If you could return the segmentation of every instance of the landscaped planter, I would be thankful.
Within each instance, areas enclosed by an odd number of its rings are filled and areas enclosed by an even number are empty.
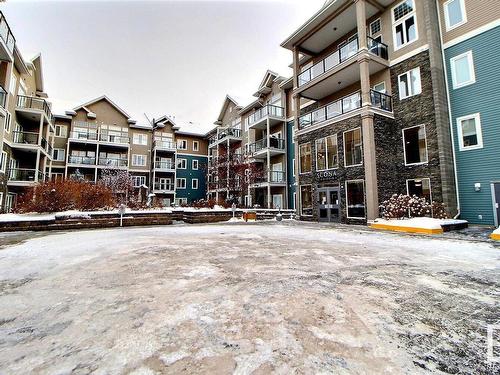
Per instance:
[[[376,219],[375,222],[371,223],[370,227],[375,229],[393,231],[410,233],[431,234],[441,234],[448,231],[467,228],[469,222],[462,220],[447,219],[417,218],[412,218],[410,219],[404,219],[400,220],[396,219],[389,220],[381,219]]]

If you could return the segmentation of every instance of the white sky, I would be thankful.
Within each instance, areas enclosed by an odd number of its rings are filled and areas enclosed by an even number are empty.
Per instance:
[[[219,112],[226,94],[250,99],[268,68],[288,77],[293,73],[288,66],[293,58],[291,52],[280,47],[280,43],[324,4],[324,0],[214,1],[82,1],[8,0],[1,7],[12,29],[24,58],[29,59],[38,52],[42,52],[45,89],[54,105],[54,112],[59,113],[103,94],[107,95],[140,123],[145,122],[144,113],[151,117],[158,117],[163,114],[175,116],[178,122],[194,124],[183,126],[183,130],[205,131],[211,128]]]

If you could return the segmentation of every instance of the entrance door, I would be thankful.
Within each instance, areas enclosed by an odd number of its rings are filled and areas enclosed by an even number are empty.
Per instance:
[[[495,205],[494,209],[496,213],[495,219],[496,219],[495,225],[498,227],[500,224],[500,183],[494,183],[493,186],[493,192],[495,200]]]
[[[340,222],[340,192],[338,187],[333,187],[331,188],[324,188],[318,189],[318,215],[319,221],[324,222]]]

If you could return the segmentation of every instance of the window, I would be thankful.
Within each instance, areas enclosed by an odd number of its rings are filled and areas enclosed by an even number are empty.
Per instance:
[[[10,83],[9,90],[10,94],[15,95],[16,91],[17,76],[13,73],[12,72]]]
[[[292,161],[293,177],[297,176],[296,175],[296,171],[295,158],[293,158]]]
[[[146,155],[137,154],[133,154],[132,157],[132,165],[135,166],[146,166]]]
[[[4,129],[7,133],[10,132],[11,122],[11,114],[8,112],[6,112],[6,117],[4,125]]]
[[[56,161],[65,161],[65,149],[55,148],[53,150],[53,160]]]
[[[358,128],[350,131],[344,132],[343,136],[344,140],[344,153],[345,165],[346,167],[353,166],[361,165],[363,160],[362,157],[362,147],[361,130],[362,129]]]
[[[199,151],[199,141],[193,141],[193,151]]]
[[[0,158],[0,169],[4,174],[6,170],[7,160],[7,152],[3,151],[2,152]]]
[[[421,90],[420,68],[418,67],[405,73],[398,76],[399,91],[399,95],[400,99],[403,99],[420,94]]]
[[[393,33],[395,49],[399,49],[417,40],[418,36],[416,22],[416,17],[415,13],[414,0],[405,0],[393,9]]]
[[[444,11],[446,27],[447,31],[451,30],[467,22],[465,10],[465,5],[463,0],[450,0],[444,3]]]
[[[199,161],[197,160],[192,160],[192,170],[198,170],[199,168]]]
[[[477,113],[472,115],[457,118],[457,122],[459,142],[459,149],[463,151],[483,148],[482,130],[481,129],[480,113]]]
[[[176,181],[176,188],[179,189],[186,189],[186,178],[177,178]]]
[[[378,19],[370,23],[370,36],[372,36],[372,37],[380,33],[381,29],[381,21],[382,20]]]
[[[198,179],[192,179],[192,188],[193,190],[197,190],[199,186],[199,182]]]
[[[185,159],[180,158],[178,159],[177,160],[177,168],[180,169],[187,169],[187,160]]]
[[[148,145],[147,135],[146,134],[138,133],[134,133],[133,136],[133,143],[137,145]]]
[[[312,211],[313,207],[312,202],[312,189],[310,185],[305,185],[307,186],[301,186],[300,194],[301,202],[301,215],[306,216],[312,216]]]
[[[418,126],[412,127],[403,130],[403,138],[404,150],[405,164],[407,165],[427,163],[428,160],[425,125]]]
[[[347,210],[347,218],[356,218],[365,219],[365,211],[364,188],[364,180],[357,180],[353,181],[346,181]]]
[[[311,172],[312,168],[311,163],[311,145],[310,143],[306,143],[301,145],[300,145],[299,149],[300,161],[300,173],[307,173]]]
[[[338,157],[337,136],[334,135],[324,138],[316,140],[316,170],[323,170],[337,168],[338,166]]]
[[[137,188],[143,186],[141,185],[146,185],[146,176],[132,176],[133,187]]]
[[[475,83],[476,79],[475,77],[474,64],[473,60],[472,51],[469,51],[465,53],[452,58],[450,61],[453,85],[453,88],[456,89]]]
[[[385,82],[381,82],[377,84],[373,87],[373,90],[382,93],[386,94],[386,86]]]
[[[417,197],[424,198],[430,203],[432,202],[431,194],[430,179],[428,178],[424,178],[420,179],[414,179],[406,181],[407,187],[407,194],[410,196],[416,195]]]
[[[177,143],[177,148],[180,150],[187,150],[187,140],[178,140]]]
[[[63,125],[55,125],[55,136],[57,137],[66,138],[67,136],[67,126]]]

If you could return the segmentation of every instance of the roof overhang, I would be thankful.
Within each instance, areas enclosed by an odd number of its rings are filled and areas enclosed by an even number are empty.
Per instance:
[[[42,58],[41,54],[36,55],[31,61],[34,67],[35,82],[36,86],[36,90],[42,92],[44,91],[43,73],[42,66]]]
[[[16,68],[19,72],[23,74],[27,74],[29,73],[29,69],[20,52],[16,45],[15,44],[14,51],[14,64]]]
[[[96,98],[90,101],[73,108],[74,112],[80,109],[83,109],[88,112],[92,112],[87,108],[86,107],[102,100],[106,101],[110,104],[129,120],[130,120],[130,115],[122,109],[115,103],[105,95]]]

